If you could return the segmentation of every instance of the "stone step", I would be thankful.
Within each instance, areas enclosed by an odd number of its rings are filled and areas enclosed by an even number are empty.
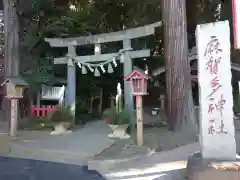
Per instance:
[[[88,161],[88,167],[90,170],[105,171],[105,172],[116,167],[118,167],[118,165],[126,162],[130,160],[135,160],[133,159],[140,157],[138,156],[146,155],[148,148],[143,146],[144,147],[139,147],[132,142],[131,143],[129,142],[126,144],[123,143],[126,141],[118,141],[113,145],[103,151],[97,155],[92,158],[92,159]]]
[[[121,151],[117,153],[117,155],[109,157],[106,157],[106,151],[105,153],[101,153],[92,159],[88,161],[88,169],[90,170],[94,170],[106,172],[116,168],[121,164],[126,163],[129,161],[131,161],[140,157],[147,154],[147,148],[145,147],[138,147],[135,145],[126,145]]]
[[[101,160],[95,160],[95,159],[88,161],[88,168],[91,170],[97,170],[97,171],[106,173],[122,169],[129,169],[142,166],[151,167],[151,165],[155,164],[155,165],[159,163],[180,162],[187,160],[188,156],[192,154],[200,149],[199,143],[192,143],[194,144],[190,144],[183,146],[167,151],[163,151],[152,155],[142,154],[138,156],[134,156],[130,157],[120,158]]]
[[[90,170],[94,170],[104,172],[109,172],[113,169],[115,169],[119,166],[124,163],[128,163],[126,162],[139,158],[137,155],[136,157],[126,158],[118,158],[110,159],[100,160],[96,160],[92,159],[88,161],[88,169]]]

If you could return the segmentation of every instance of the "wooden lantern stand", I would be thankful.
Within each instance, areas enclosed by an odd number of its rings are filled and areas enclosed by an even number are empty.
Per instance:
[[[2,88],[4,85],[6,89],[6,98],[10,100],[11,102],[11,111],[10,116],[11,114],[10,125],[10,136],[12,137],[16,137],[17,133],[18,119],[18,99],[22,98],[23,96],[23,91],[28,85],[24,80],[18,77],[9,77],[1,84]]]
[[[12,137],[16,137],[18,124],[18,99],[11,98],[10,100],[11,104],[11,111],[10,126],[10,136]]]
[[[147,95],[147,81],[149,78],[144,72],[143,70],[139,69],[135,69],[133,72],[126,77],[124,79],[127,81],[131,81],[132,89],[132,93],[135,97],[136,95],[136,111],[137,129],[137,144],[138,146],[142,146],[143,144],[143,109],[142,96]]]
[[[137,144],[138,146],[142,146],[143,144],[143,114],[142,99],[142,95],[137,95],[136,98],[136,111],[137,127]]]

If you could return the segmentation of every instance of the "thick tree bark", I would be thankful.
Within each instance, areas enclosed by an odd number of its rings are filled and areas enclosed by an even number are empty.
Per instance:
[[[4,5],[4,34],[5,54],[5,77],[10,76],[19,76],[19,24],[17,12],[16,8],[18,0],[5,0],[3,1]],[[9,123],[10,121],[10,101],[5,99],[4,104],[5,118]]]
[[[163,6],[162,10],[163,14],[164,32],[164,54],[165,58],[166,78],[166,87],[168,103],[167,104],[167,109],[168,119],[170,130],[177,130],[189,128],[191,125],[192,130],[195,131],[194,126],[195,117],[194,113],[192,91],[191,87],[190,64],[188,60],[188,45],[187,36],[186,13],[186,5],[185,0],[163,0]]]
[[[19,24],[17,12],[16,10],[17,0],[4,0],[4,20],[5,26],[4,24],[5,46],[5,72],[6,76],[18,76],[19,74]]]

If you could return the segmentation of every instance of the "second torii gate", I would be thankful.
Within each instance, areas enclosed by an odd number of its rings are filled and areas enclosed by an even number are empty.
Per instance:
[[[76,74],[75,63],[94,62],[98,62],[105,61],[109,59],[113,58],[119,54],[117,53],[101,54],[101,51],[97,52],[93,55],[81,56],[76,56],[76,46],[81,46],[93,44],[98,47],[103,43],[121,41],[123,42],[123,50],[124,60],[120,63],[124,63],[124,76],[127,76],[132,70],[132,59],[135,58],[150,57],[150,49],[140,50],[132,50],[131,41],[133,39],[151,35],[155,34],[155,28],[161,26],[161,21],[156,23],[140,27],[122,31],[102,34],[89,36],[82,36],[74,38],[46,38],[45,41],[49,43],[51,47],[68,47],[68,53],[66,57],[56,58],[54,60],[54,64],[65,64],[68,66],[67,71],[68,71],[67,80],[67,91],[66,104],[71,107],[73,113],[75,114],[76,90]],[[128,82],[124,82],[124,90],[125,106],[129,111],[133,112],[134,107],[133,104],[133,97],[131,94],[131,86]],[[74,63],[72,59],[76,60]]]

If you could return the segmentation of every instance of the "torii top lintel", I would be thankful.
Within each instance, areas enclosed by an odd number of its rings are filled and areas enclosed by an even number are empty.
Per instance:
[[[132,39],[151,35],[155,33],[155,28],[159,27],[163,24],[162,23],[161,21],[155,23],[136,28],[115,32],[99,34],[99,35],[82,36],[73,38],[45,38],[45,41],[49,43],[51,47],[62,47],[77,46],[93,44],[121,41],[127,39]]]

